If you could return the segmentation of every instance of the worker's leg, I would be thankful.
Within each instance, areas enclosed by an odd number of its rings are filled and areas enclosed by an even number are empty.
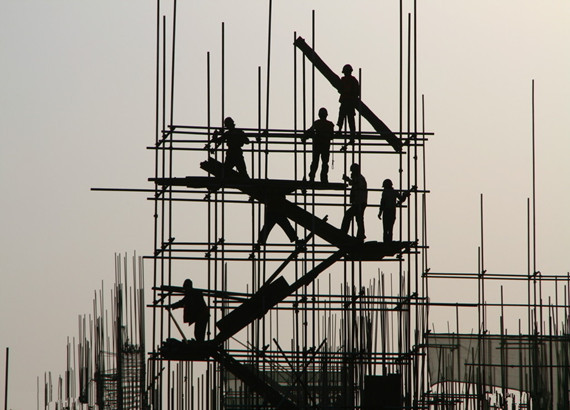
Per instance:
[[[229,171],[233,169],[236,164],[235,161],[235,155],[228,151],[226,154],[226,157],[223,165],[224,171],[224,175],[228,175]]]
[[[351,139],[352,137],[353,141],[356,136],[355,117],[356,113],[355,106],[355,102],[345,102],[343,105],[344,115],[346,116],[348,124],[348,128],[350,129]]]
[[[208,322],[208,317],[204,317],[206,318],[201,318],[196,321],[195,324],[195,337],[196,341],[201,342],[205,341],[205,335],[206,329]]]
[[[269,234],[276,222],[277,222],[275,216],[271,210],[266,206],[265,211],[264,224],[259,234],[258,241],[258,245],[264,245],[266,242]]]
[[[284,216],[280,216],[277,218],[277,222],[281,227],[284,231],[291,242],[298,240],[298,237],[294,229],[287,218]]]
[[[314,146],[313,145],[312,159],[311,166],[310,164],[309,179],[310,181],[314,181],[315,175],[318,167],[319,155],[320,154],[318,149]]]
[[[237,169],[238,172],[242,175],[248,178],[249,178],[249,176],[247,172],[245,161],[243,155],[236,155],[235,160],[235,165]]]
[[[342,129],[344,121],[345,115],[344,107],[342,103],[341,103],[339,108],[339,112],[338,116],[337,125],[339,129],[339,131]]]
[[[383,217],[383,228],[384,232],[383,237],[383,241],[387,243],[392,242],[393,238],[393,226],[395,222],[395,211],[396,210],[392,211],[388,210],[390,211],[385,211]]]
[[[366,205],[357,205],[356,208],[355,214],[357,226],[357,237],[360,241],[365,239],[364,216],[364,212],[366,207]]]
[[[328,147],[327,148],[322,150],[321,153],[321,158],[322,162],[320,178],[321,178],[321,182],[328,182],[328,175],[329,165],[330,151]]]

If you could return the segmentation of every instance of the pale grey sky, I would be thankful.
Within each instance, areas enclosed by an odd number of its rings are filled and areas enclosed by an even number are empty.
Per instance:
[[[36,377],[47,371],[60,372],[64,369],[66,338],[77,334],[77,315],[91,312],[93,290],[113,284],[115,252],[152,253],[152,207],[143,194],[90,192],[91,187],[148,187],[147,178],[153,174],[153,154],[145,149],[154,139],[155,1],[3,0],[0,15],[0,123],[3,146],[0,152],[1,223],[0,264],[0,363],[4,369],[4,349],[10,346],[10,408],[35,409]],[[426,128],[436,133],[427,146],[428,159],[430,268],[435,271],[476,271],[479,239],[479,194],[485,194],[486,268],[494,272],[526,273],[526,200],[531,194],[531,80],[535,78],[536,94],[537,215],[538,267],[544,274],[563,274],[570,270],[567,250],[570,244],[569,188],[570,162],[567,158],[570,147],[570,3],[561,1],[434,0],[418,2],[418,91],[426,97]],[[310,39],[311,9],[316,11],[317,47],[321,56],[338,72],[346,61],[363,70],[363,99],[394,130],[398,126],[398,1],[274,0],[273,13],[270,127],[289,127],[292,122],[292,32]],[[256,127],[257,67],[267,68],[267,2],[249,0],[179,1],[178,62],[175,117],[177,123],[205,125],[205,52],[212,51],[213,73],[219,72],[221,21],[226,23],[226,111],[243,127]],[[317,79],[317,105],[336,107],[336,96],[324,80]],[[382,179],[388,166],[369,167],[368,179]],[[370,230],[380,236],[380,225],[369,215]],[[219,103],[214,102],[214,118],[220,118]],[[219,84],[213,84],[213,96],[219,96]],[[198,170],[189,164],[184,176]],[[332,178],[340,178],[339,170],[332,170]]]

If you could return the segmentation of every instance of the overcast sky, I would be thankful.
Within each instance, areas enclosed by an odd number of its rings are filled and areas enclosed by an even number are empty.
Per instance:
[[[144,194],[91,192],[92,187],[148,188],[147,178],[153,174],[153,154],[146,149],[154,140],[155,1],[3,0],[0,15],[0,127],[3,147],[0,151],[1,224],[0,253],[0,363],[4,369],[4,348],[10,347],[10,408],[35,409],[36,378],[46,371],[64,371],[66,338],[77,335],[77,315],[91,312],[94,290],[114,283],[114,252],[144,255],[152,253],[152,207]],[[425,128],[435,133],[427,146],[430,265],[431,271],[476,271],[479,240],[479,200],[484,193],[486,269],[496,273],[526,273],[526,203],[531,194],[531,80],[536,82],[537,268],[544,274],[564,274],[569,271],[570,218],[568,214],[570,162],[567,158],[570,146],[570,3],[565,1],[493,0],[435,0],[418,2],[418,91],[425,96]],[[317,50],[337,73],[346,61],[363,71],[363,100],[395,131],[398,123],[398,1],[276,0],[273,5],[270,128],[291,126],[293,32],[310,39],[312,10],[316,10]],[[175,123],[205,126],[206,54],[210,50],[214,72],[219,71],[221,22],[226,22],[226,111],[242,127],[256,127],[257,67],[267,68],[267,2],[259,0],[179,1],[178,61]],[[323,79],[317,81],[317,104],[335,112],[337,96]],[[378,183],[387,171],[368,166],[366,177]],[[214,103],[214,118],[220,118],[219,102]],[[378,221],[370,234],[381,236]],[[339,169],[330,171],[332,179],[340,179]],[[199,170],[189,166],[185,176]],[[218,96],[219,84],[212,85]]]

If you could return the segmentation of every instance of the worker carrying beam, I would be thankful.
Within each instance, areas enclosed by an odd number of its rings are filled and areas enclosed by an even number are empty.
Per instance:
[[[220,145],[225,142],[227,146],[227,150],[224,165],[224,170],[230,170],[235,167],[239,174],[249,179],[243,154],[243,145],[251,143],[243,130],[236,128],[234,121],[231,117],[227,117],[224,121],[226,131],[218,130],[214,131],[212,139],[206,144],[205,148],[214,151],[210,147],[210,143],[215,143],[214,150]]]
[[[366,105],[360,98],[360,92],[358,92],[358,100],[354,107],[372,126],[380,135],[383,138],[398,152],[402,152],[402,142]],[[299,37],[293,42],[323,75],[339,93],[343,94],[341,80],[337,74],[332,71],[310,46],[306,44],[305,40],[301,37]],[[346,150],[345,145],[344,150]]]
[[[345,64],[341,72],[345,75],[340,80],[340,86],[338,90],[340,94],[339,100],[340,104],[337,125],[339,129],[338,132],[341,133],[346,118],[350,131],[351,143],[353,143],[356,136],[355,117],[355,110],[358,104],[360,95],[360,86],[358,80],[352,75],[353,69],[350,64]]]
[[[193,288],[193,283],[191,279],[186,279],[183,284],[184,296],[181,300],[172,304],[165,306],[169,311],[171,309],[184,308],[183,319],[189,326],[195,323],[195,329],[194,327],[196,341],[203,342],[205,338],[205,334],[210,315],[208,307],[200,290]]]
[[[364,226],[364,212],[367,205],[367,196],[368,196],[366,179],[364,177],[361,173],[360,165],[355,163],[350,166],[351,176],[349,177],[343,174],[343,180],[352,185],[350,193],[350,202],[351,206],[346,211],[342,222],[341,229],[344,233],[348,233],[349,227],[353,219],[356,219],[357,229],[357,239],[363,242],[366,237]]]
[[[331,140],[334,138],[334,125],[331,121],[327,120],[328,112],[323,106],[318,112],[319,119],[316,120],[313,124],[304,134],[302,138],[304,142],[308,138],[312,138],[312,160],[309,173],[309,180],[313,183],[318,166],[320,157],[322,163],[320,176],[321,182],[328,183],[328,176]]]

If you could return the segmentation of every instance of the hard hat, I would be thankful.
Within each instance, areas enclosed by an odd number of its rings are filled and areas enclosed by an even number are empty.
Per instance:
[[[193,284],[192,280],[188,279],[186,279],[183,284],[183,288],[186,290],[191,290],[193,288]]]
[[[226,117],[224,121],[224,125],[229,128],[231,126],[235,125],[235,124],[232,118],[230,117]]]

